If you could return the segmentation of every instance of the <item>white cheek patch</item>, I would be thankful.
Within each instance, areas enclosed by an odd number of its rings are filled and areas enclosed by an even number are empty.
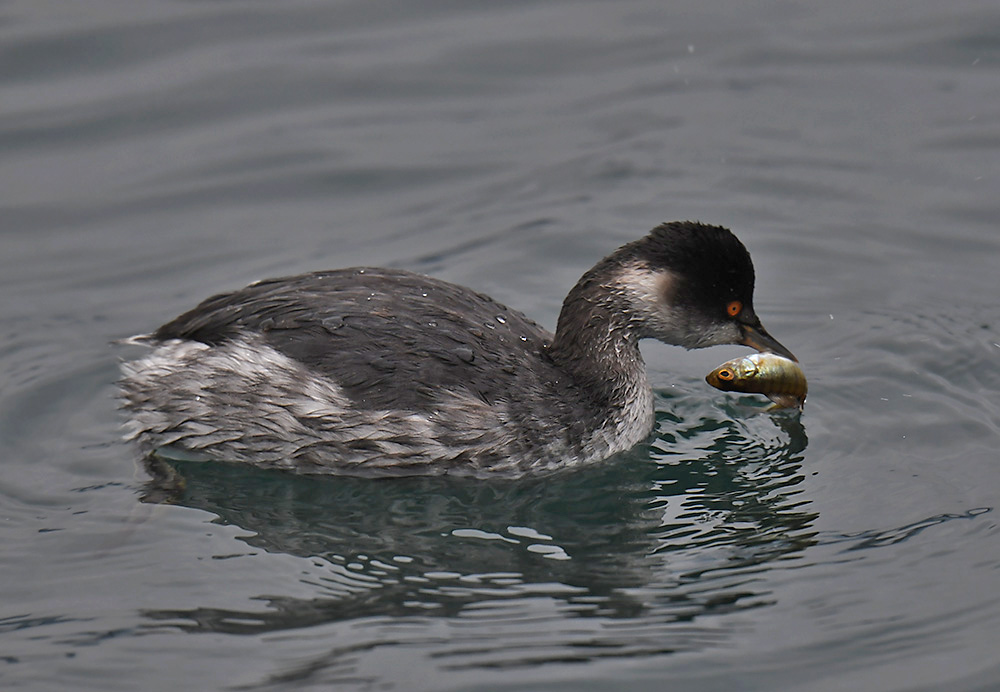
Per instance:
[[[627,300],[628,310],[632,313],[631,326],[637,338],[655,338],[669,344],[688,346],[689,336],[686,321],[674,306],[676,291],[681,279],[675,274],[667,270],[654,271],[644,264],[634,263],[622,268],[615,278],[613,285],[615,292]]]
[[[676,274],[667,270],[655,271],[639,262],[624,266],[617,274],[610,287],[616,294],[625,298],[629,309],[633,315],[631,327],[638,338],[654,338],[668,344],[681,346],[690,349],[701,348],[717,345],[739,343],[743,340],[739,325],[725,318],[722,306],[717,320],[698,311],[694,306],[677,306],[675,302],[682,279]]]
[[[654,306],[672,303],[675,289],[678,279],[673,273],[666,270],[653,271],[648,266],[638,263],[622,266],[620,271],[616,274],[612,286],[613,291],[626,296],[630,299],[631,307],[638,312],[647,312]]]

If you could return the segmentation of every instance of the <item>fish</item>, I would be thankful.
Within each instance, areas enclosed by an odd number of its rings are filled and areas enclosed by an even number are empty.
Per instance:
[[[773,353],[763,352],[752,354],[725,362],[714,369],[705,378],[708,384],[722,391],[764,394],[776,404],[775,408],[803,407],[808,389],[807,380],[801,368],[797,362]]]

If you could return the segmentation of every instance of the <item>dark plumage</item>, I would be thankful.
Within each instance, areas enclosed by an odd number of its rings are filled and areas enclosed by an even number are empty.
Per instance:
[[[566,298],[554,336],[519,313],[467,288],[400,270],[360,268],[321,272],[259,282],[237,291],[212,297],[139,341],[156,347],[149,357],[126,364],[122,387],[130,432],[145,448],[324,473],[518,473],[586,462],[626,449],[645,437],[652,427],[652,399],[637,341],[649,337],[690,348],[738,342],[791,355],[764,332],[752,308],[754,276],[751,260],[743,245],[726,229],[687,222],[662,225],[640,240],[624,246],[588,270]]]
[[[435,394],[441,389],[466,389],[490,405],[516,382],[525,353],[541,351],[546,333],[536,323],[483,295],[449,283],[400,270],[373,268],[352,268],[259,282],[235,292],[216,296],[156,330],[155,340],[188,339],[214,346],[245,333],[259,334],[265,343],[321,375],[335,379],[356,405],[365,408],[397,408],[420,411],[433,409]]]

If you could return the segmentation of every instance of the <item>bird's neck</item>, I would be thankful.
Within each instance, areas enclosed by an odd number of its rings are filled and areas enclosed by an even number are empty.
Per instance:
[[[547,351],[554,363],[572,376],[575,382],[597,403],[618,408],[634,405],[637,399],[645,399],[651,396],[644,363],[638,345],[639,337],[628,317],[627,305],[622,304],[625,298],[608,283],[588,274],[571,290],[563,304],[554,338]]]

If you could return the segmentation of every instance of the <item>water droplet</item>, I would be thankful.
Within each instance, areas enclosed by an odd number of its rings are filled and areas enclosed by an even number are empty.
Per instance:
[[[495,318],[498,323],[502,324],[506,324],[506,320],[503,316],[497,315]]]

